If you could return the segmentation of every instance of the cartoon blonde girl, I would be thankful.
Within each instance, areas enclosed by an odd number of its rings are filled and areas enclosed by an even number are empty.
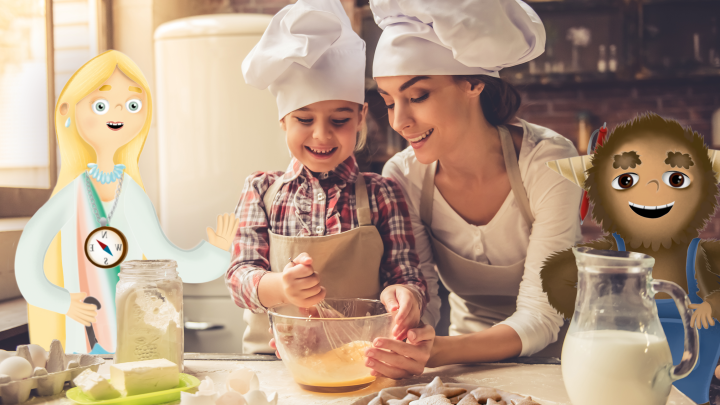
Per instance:
[[[227,216],[219,217],[217,233],[208,227],[209,245],[202,242],[192,250],[183,250],[172,244],[163,233],[153,206],[144,190],[138,166],[139,157],[148,134],[152,115],[152,100],[147,81],[135,63],[121,52],[110,50],[90,60],[70,78],[59,97],[55,113],[55,124],[62,165],[57,184],[50,199],[28,222],[20,239],[15,260],[16,278],[22,294],[28,303],[29,331],[31,341],[48,349],[52,339],[60,340],[67,353],[89,353],[92,345],[86,336],[85,327],[93,326],[97,343],[92,352],[114,352],[117,345],[115,286],[118,280],[119,267],[107,269],[96,267],[86,258],[84,247],[86,237],[95,229],[106,224],[120,230],[127,239],[127,260],[152,259],[172,259],[177,261],[179,273],[184,282],[199,283],[210,281],[222,275],[231,259],[228,250],[238,222]],[[96,298],[101,307],[82,302],[88,296]]]

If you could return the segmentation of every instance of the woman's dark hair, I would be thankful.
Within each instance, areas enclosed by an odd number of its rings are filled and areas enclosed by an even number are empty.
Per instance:
[[[484,117],[491,125],[495,126],[508,124],[514,117],[521,104],[521,96],[515,87],[511,84],[501,79],[485,75],[453,75],[455,81],[467,81],[474,87],[481,83],[484,83],[484,88],[480,96],[480,102]]]

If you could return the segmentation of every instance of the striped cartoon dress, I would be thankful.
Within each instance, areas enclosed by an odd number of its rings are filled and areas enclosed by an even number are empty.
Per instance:
[[[83,173],[61,190],[42,207],[27,224],[19,241],[15,262],[16,279],[21,292],[29,305],[29,327],[32,342],[48,348],[52,339],[60,339],[67,353],[90,353],[90,344],[84,326],[65,315],[70,307],[70,293],[84,292],[98,300],[101,304],[93,328],[98,342],[93,349],[92,353],[113,353],[117,346],[117,323],[115,303],[115,288],[118,281],[119,267],[107,269],[97,268],[89,262],[84,253],[84,243],[89,233],[100,226],[94,213],[90,198],[94,199],[101,218],[105,216],[105,208],[112,205],[102,203],[93,187],[86,187],[87,174]],[[203,241],[191,250],[180,249],[167,239],[160,226],[154,207],[145,192],[128,174],[124,174],[122,188],[117,205],[109,224],[123,233],[128,241],[126,261],[148,259],[152,260],[169,259],[177,261],[179,275],[185,283],[201,283],[211,281],[223,275],[230,262],[230,253]],[[62,269],[44,268],[45,256],[58,253],[62,255]],[[49,252],[48,248],[60,230],[60,252]]]

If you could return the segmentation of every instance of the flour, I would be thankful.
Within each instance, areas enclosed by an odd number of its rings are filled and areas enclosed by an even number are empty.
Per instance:
[[[148,284],[132,285],[125,289],[118,288],[116,299],[118,330],[118,344],[114,362],[120,363],[164,358],[176,364],[182,369],[184,349],[183,345],[182,298],[181,284],[173,281],[168,281]]]

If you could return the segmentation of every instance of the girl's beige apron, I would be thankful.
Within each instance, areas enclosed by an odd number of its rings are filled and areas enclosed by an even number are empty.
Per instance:
[[[434,236],[432,230],[432,221],[433,199],[435,188],[434,180],[437,168],[437,161],[427,166],[421,194],[420,211],[421,219],[430,238],[435,262],[437,266],[440,280],[450,292],[449,299],[451,310],[451,317],[450,335],[469,334],[487,329],[511,316],[515,312],[519,288],[524,272],[524,259],[513,264],[504,266],[484,264],[467,259],[455,253]],[[506,127],[500,125],[499,130],[505,164],[513,194],[523,216],[531,228],[534,221],[529,202],[522,180],[515,150],[511,137]],[[566,328],[562,329],[557,341],[532,357],[559,357]]]
[[[384,252],[384,246],[378,231],[371,221],[371,214],[366,186],[363,175],[359,173],[354,185],[358,222],[358,227],[346,232],[328,236],[306,237],[293,237],[274,234],[268,230],[270,250],[270,271],[282,272],[288,262],[288,258],[294,258],[302,252],[308,253],[313,259],[313,267],[327,291],[327,298],[363,298],[378,299],[380,291],[379,276],[380,263]],[[246,309],[243,317],[248,325],[243,337],[243,352],[255,354],[275,352],[268,344],[272,336],[268,331],[270,326],[267,314],[254,314]],[[284,183],[281,176],[269,188],[264,197],[267,217],[275,197]]]

